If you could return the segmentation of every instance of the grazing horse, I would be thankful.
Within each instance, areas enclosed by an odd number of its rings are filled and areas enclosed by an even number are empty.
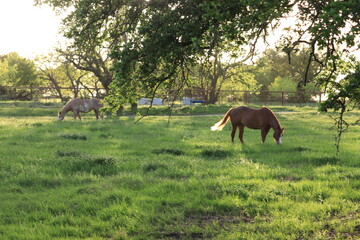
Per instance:
[[[75,120],[77,115],[81,121],[80,111],[81,112],[89,113],[92,110],[94,110],[96,117],[97,121],[99,117],[99,114],[102,119],[103,119],[103,117],[100,113],[100,108],[104,106],[99,102],[102,100],[94,98],[92,99],[83,100],[76,98],[67,103],[62,109],[62,110],[58,112],[58,120],[63,120],[67,112],[72,111],[74,114],[74,118]]]
[[[241,107],[232,108],[228,110],[228,111],[220,121],[210,128],[213,131],[221,131],[226,124],[230,117],[230,121],[232,125],[232,130],[231,134],[232,142],[234,142],[234,138],[236,130],[236,128],[239,128],[239,138],[242,144],[243,140],[244,127],[252,129],[260,129],[263,143],[265,142],[266,137],[271,127],[274,131],[273,137],[277,144],[282,144],[282,137],[284,133],[284,128],[281,128],[280,124],[274,113],[267,107],[263,107],[259,109],[254,109],[243,106],[239,106]]]

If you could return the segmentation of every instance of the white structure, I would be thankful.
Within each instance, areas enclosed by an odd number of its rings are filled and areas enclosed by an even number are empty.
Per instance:
[[[143,98],[138,101],[138,105],[150,105],[151,103],[151,99],[149,98]],[[163,102],[161,98],[154,98],[152,101],[152,105],[163,105]]]
[[[161,98],[154,98],[152,104],[155,105],[163,105],[163,102]]]
[[[192,103],[193,99],[194,98],[189,98],[183,97],[183,104],[186,105],[193,105],[193,101]]]
[[[138,101],[138,105],[150,105],[150,102],[148,98],[143,98]]]

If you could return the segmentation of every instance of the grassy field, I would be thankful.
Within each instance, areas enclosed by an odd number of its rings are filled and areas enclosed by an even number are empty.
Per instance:
[[[149,116],[134,125],[134,117],[109,118],[96,122],[93,114],[85,116],[83,122],[72,120],[69,115],[62,123],[55,120],[57,109],[20,106],[0,108],[0,239],[30,240],[51,239],[360,239],[360,125],[352,125],[349,132],[343,135],[340,158],[335,157],[333,121],[325,114],[317,114],[316,109],[274,108],[287,111],[277,114],[282,125],[286,127],[282,146],[274,144],[271,131],[265,144],[260,144],[260,131],[245,129],[245,145],[231,143],[229,123],[222,132],[211,132],[210,127],[222,116],[172,116],[170,123],[167,116]],[[192,108],[188,113],[226,113],[226,106],[219,110],[200,107]],[[360,118],[360,112],[348,116],[351,123]]]

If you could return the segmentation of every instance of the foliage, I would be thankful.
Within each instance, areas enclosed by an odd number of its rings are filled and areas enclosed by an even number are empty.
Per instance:
[[[0,86],[9,87],[27,87],[29,88],[38,86],[41,84],[41,80],[38,78],[34,62],[28,59],[24,58],[20,56],[16,53],[8,53],[10,54],[0,56]],[[31,89],[25,89],[15,90],[7,88],[8,89],[0,89],[1,95],[9,95],[9,97],[13,99],[17,99],[28,100],[34,98],[33,93]]]
[[[167,117],[150,117],[134,126],[134,118],[108,119],[96,122],[91,115],[82,121],[55,121],[56,109],[46,115],[31,118],[21,116],[23,110],[13,106],[12,111],[18,111],[16,121],[5,114],[0,115],[0,133],[2,146],[0,150],[0,208],[0,239],[202,239],[333,239],[359,239],[359,170],[358,152],[360,127],[355,125],[352,132],[345,132],[343,153],[341,158],[332,158],[331,120],[323,114],[314,112],[276,113],[280,121],[287,128],[282,147],[270,141],[260,145],[260,131],[245,130],[247,145],[231,144],[229,130],[215,133],[208,129],[220,116],[174,117],[169,127]],[[65,134],[87,136],[87,141],[76,141],[72,139],[58,137]],[[359,117],[359,112],[352,112],[349,117],[355,119]],[[48,110],[36,107],[36,111]]]
[[[168,88],[173,87],[179,77],[186,75],[186,70],[198,56],[211,55],[213,50],[220,46],[225,49],[230,49],[235,53],[235,49],[244,44],[254,45],[261,36],[265,36],[270,27],[277,27],[276,21],[291,14],[296,15],[297,21],[283,38],[283,50],[288,54],[290,63],[292,53],[298,50],[298,46],[306,44],[310,50],[307,61],[303,84],[309,81],[310,67],[314,61],[322,67],[329,66],[335,71],[338,52],[356,46],[356,37],[359,33],[359,5],[357,0],[345,1],[326,0],[322,1],[297,0],[267,1],[177,1],[154,0],[150,1],[117,1],[83,0],[73,1],[37,0],[36,4],[51,4],[56,10],[71,9],[70,13],[64,21],[65,26],[65,35],[74,41],[75,46],[85,46],[90,49],[102,47],[109,47],[115,62],[116,79],[112,88],[113,102],[122,102],[121,98],[134,98],[134,90],[142,89],[149,93],[158,89],[161,84]],[[187,80],[183,78],[180,83]],[[328,65],[329,60],[332,64]]]
[[[360,19],[360,6],[358,0],[340,1],[333,0],[313,1],[302,1],[297,1],[295,13],[297,17],[296,22],[290,27],[287,35],[283,36],[284,45],[283,50],[289,55],[289,61],[291,61],[291,54],[300,47],[305,45],[310,50],[305,71],[303,83],[306,84],[309,80],[310,65],[315,62],[321,66],[321,68],[330,71],[326,78],[323,78],[324,83],[331,81],[332,74],[337,71],[337,62],[342,52],[348,52],[359,47]]]
[[[109,103],[124,102],[126,98],[131,99],[137,98],[136,90],[143,89],[145,95],[150,95],[162,85],[165,88],[169,89],[183,86],[186,80],[187,70],[200,55],[206,54],[210,57],[215,48],[225,43],[224,48],[229,49],[248,42],[252,37],[259,38],[266,30],[270,23],[284,12],[290,11],[291,6],[286,0],[269,4],[256,1],[166,1],[162,0],[152,1],[109,1],[105,2],[97,0],[88,1],[65,2],[61,5],[56,1],[44,1],[38,0],[37,4],[46,3],[56,8],[67,7],[73,5],[74,9],[65,20],[66,30],[66,36],[73,39],[76,45],[86,45],[89,39],[100,47],[105,41],[112,43],[113,57],[115,61],[116,80],[113,84],[112,98]],[[121,41],[125,33],[127,41]]]
[[[70,1],[64,0],[60,1],[46,0],[35,0],[35,4],[48,4],[53,6],[56,12],[64,12],[68,14],[63,20],[64,27],[62,30],[63,35],[71,41],[67,41],[67,46],[63,46],[57,49],[57,53],[67,60],[66,62],[73,65],[77,70],[86,71],[94,75],[100,83],[98,88],[104,88],[107,94],[111,82],[113,81],[114,73],[111,68],[113,62],[110,58],[110,53],[113,47],[122,42],[121,34],[122,30],[116,21],[121,21],[125,17],[121,16],[121,10],[117,7],[121,8],[122,1],[114,0],[107,1],[95,0],[90,0]],[[116,19],[118,17],[121,19]]]
[[[321,70],[328,69],[330,73],[323,80],[328,83],[336,69],[339,52],[356,48],[360,31],[360,6],[357,0],[340,1],[332,0],[313,1],[309,0],[281,0],[277,1],[235,0],[197,1],[163,0],[140,1],[136,0],[121,1],[115,0],[62,0],[36,0],[36,4],[48,4],[58,11],[65,9],[70,13],[64,20],[64,33],[72,42],[75,49],[91,53],[106,49],[104,54],[111,53],[115,78],[112,82],[108,103],[115,107],[127,101],[133,102],[141,96],[151,96],[160,89],[181,89],[188,83],[189,69],[200,57],[213,58],[215,50],[220,48],[226,52],[236,55],[243,46],[250,45],[250,52],[254,55],[256,43],[272,29],[277,29],[280,20],[294,15],[296,20],[283,36],[281,50],[285,52],[289,63],[293,62],[295,53],[302,49],[309,49],[303,65],[294,65],[305,69],[301,83],[305,85],[312,80],[312,65]],[[296,76],[293,80],[298,82],[300,78]]]
[[[243,64],[244,65],[238,65],[231,69],[230,72],[231,72],[230,79],[226,82],[224,83],[223,88],[225,90],[231,90],[250,91],[258,91],[260,87],[260,83],[255,80],[256,73],[254,69],[256,67],[252,66]]]
[[[288,91],[292,92],[296,91],[296,87],[297,87],[296,83],[290,78],[287,78],[277,77],[273,83],[269,88],[270,91]]]
[[[134,20],[141,26],[133,31],[139,31],[139,34],[130,39],[128,44],[116,51],[114,56],[118,61],[115,67],[117,75],[113,86],[121,95],[126,97],[126,92],[135,84],[150,94],[158,89],[160,85],[170,89],[176,86],[182,87],[187,81],[186,77],[190,66],[197,62],[198,57],[203,56],[207,58],[216,57],[217,48],[226,49],[232,49],[231,53],[236,53],[234,48],[244,43],[254,36],[262,34],[264,30],[264,25],[268,25],[277,14],[271,11],[275,9],[286,9],[287,5],[280,2],[266,7],[259,3],[254,2],[249,9],[246,3],[237,1],[175,1],[170,4],[166,1],[154,1],[144,6],[145,10]],[[258,12],[256,7],[264,7],[264,12]],[[239,14],[240,9],[245,11]],[[255,22],[253,19],[262,19]],[[135,83],[133,76],[137,79]]]
[[[40,82],[38,78],[37,78],[35,65],[32,61],[27,59],[20,56],[16,53],[8,53],[10,54],[0,56],[0,63],[2,72],[0,74],[0,85],[7,86],[38,86]]]
[[[295,89],[289,86],[287,89],[293,89],[289,91],[303,90],[304,87],[300,84],[303,80],[306,70],[307,62],[307,58],[309,53],[309,49],[302,49],[291,54],[291,59],[291,63],[290,63],[287,55],[283,52],[276,49],[267,49],[260,58],[256,61],[254,71],[255,77],[258,82],[263,85],[263,89],[269,90],[271,85],[273,85],[276,78],[284,80],[285,79],[289,80],[294,83],[287,82],[290,85],[294,85]],[[308,78],[309,86],[306,86],[307,90],[312,91],[320,89],[315,87],[315,78],[319,70],[320,65],[314,62],[310,66],[308,74]]]
[[[216,104],[218,101],[220,96],[221,90],[224,90],[225,84],[231,82],[235,82],[246,85],[252,83],[243,81],[242,77],[246,75],[238,72],[237,72],[242,64],[242,62],[238,60],[232,58],[228,56],[223,52],[216,49],[211,59],[205,58],[199,58],[198,62],[194,66],[190,68],[190,78],[187,85],[190,86],[196,90],[196,88],[201,90],[202,94],[201,99],[205,100],[206,104]],[[238,73],[240,76],[236,76]],[[240,84],[236,84],[237,86]]]

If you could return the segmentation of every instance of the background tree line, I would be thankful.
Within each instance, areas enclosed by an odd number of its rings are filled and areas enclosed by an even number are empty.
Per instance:
[[[203,94],[202,98],[208,103],[215,103],[219,100],[220,90],[253,91],[318,91],[320,87],[313,85],[309,85],[305,88],[298,86],[304,73],[304,67],[306,55],[303,50],[293,56],[293,65],[288,64],[286,54],[274,49],[268,49],[254,64],[249,64],[229,58],[224,58],[219,51],[212,60],[200,59],[198,63],[193,65],[189,71],[190,82],[186,86],[192,89],[203,89]],[[95,76],[94,71],[88,70],[93,66],[87,67],[86,63],[76,62],[76,58],[71,53],[62,51],[45,56],[41,56],[34,60],[30,60],[22,57],[15,53],[0,56],[0,86],[2,86],[2,95],[10,95],[10,98],[29,100],[37,95],[30,88],[37,87],[47,87],[53,89],[52,94],[64,101],[70,98],[79,97],[98,97],[105,96],[109,89],[104,87],[101,77]],[[113,79],[113,73],[110,69],[106,68],[107,74],[106,79],[110,84]],[[19,89],[15,92],[10,88],[4,89],[5,86],[14,88],[19,87],[30,89]],[[316,68],[311,69],[312,79],[314,79]],[[80,95],[80,89],[84,89],[86,94]],[[82,63],[84,67],[80,67]]]
[[[68,61],[62,56],[58,54],[50,54],[47,56],[40,56],[34,60],[27,59],[18,55],[17,53],[10,53],[5,55],[0,56],[0,91],[2,98],[6,98],[18,100],[31,100],[37,97],[52,96],[58,97],[62,101],[66,101],[71,98],[80,97],[99,97],[104,95],[103,87],[96,76],[90,72],[76,68],[72,63]],[[39,87],[48,88],[46,92],[39,92]],[[84,88],[84,92],[79,90]]]

